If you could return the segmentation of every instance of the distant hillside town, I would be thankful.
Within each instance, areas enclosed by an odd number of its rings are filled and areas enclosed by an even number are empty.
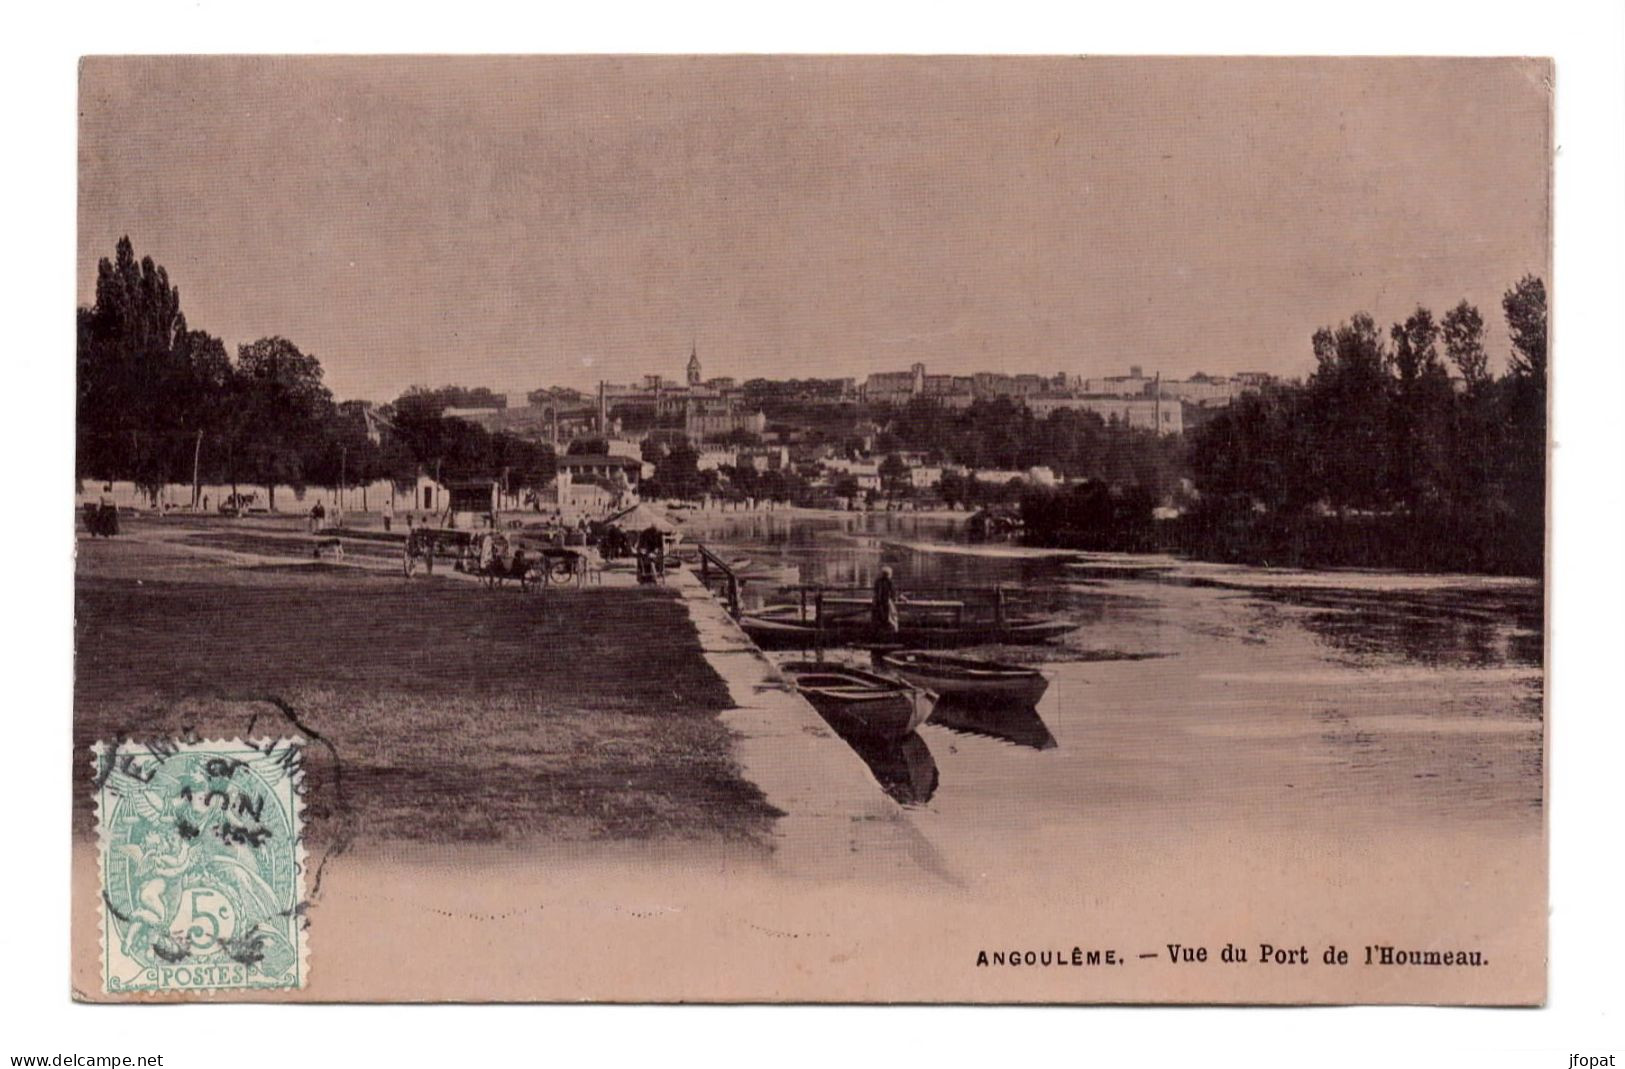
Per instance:
[[[847,507],[934,501],[983,504],[1012,496],[1017,485],[1052,485],[1080,472],[1075,458],[1029,443],[963,434],[963,426],[1008,422],[1009,415],[1036,426],[1061,412],[1098,418],[1102,432],[1175,438],[1243,395],[1276,381],[1264,372],[1171,379],[1132,365],[1125,374],[1087,378],[1062,372],[1049,376],[984,371],[968,375],[930,374],[922,362],[905,371],[872,372],[867,378],[789,379],[706,377],[697,345],[691,345],[681,379],[650,372],[637,383],[601,382],[593,392],[546,386],[519,397],[482,388],[445,388],[437,393],[448,401],[440,413],[498,435],[550,446],[559,454],[554,504],[583,501],[589,485],[622,491],[810,500]],[[1155,480],[1164,498],[1177,481],[1170,477]]]
[[[489,394],[490,403],[476,407],[447,407],[445,416],[472,421],[490,431],[560,445],[577,438],[630,435],[640,438],[653,430],[678,430],[695,442],[767,433],[771,407],[851,405],[901,408],[918,401],[964,410],[978,401],[1010,400],[1041,420],[1057,411],[1087,412],[1125,426],[1164,435],[1177,435],[1243,394],[1277,381],[1274,376],[1258,371],[1220,377],[1199,372],[1184,380],[1145,374],[1140,365],[1131,366],[1125,374],[1086,378],[1061,371],[1052,376],[984,371],[966,375],[930,374],[922,362],[905,371],[874,372],[861,382],[852,378],[817,380],[751,380],[742,385],[732,377],[704,378],[697,347],[691,349],[682,381],[651,373],[635,384],[600,383],[594,395],[566,388],[534,390],[518,405],[510,395]]]

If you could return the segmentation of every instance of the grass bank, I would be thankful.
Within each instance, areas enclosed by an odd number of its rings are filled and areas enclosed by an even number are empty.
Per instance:
[[[705,661],[680,601],[667,591],[608,588],[530,596],[441,579],[407,581],[395,575],[304,564],[254,567],[182,563],[132,541],[81,541],[76,593],[75,828],[89,835],[91,819],[85,784],[88,749],[96,739],[230,736],[287,730],[265,698],[278,698],[334,747],[333,769],[313,753],[313,779],[342,778],[342,800],[327,782],[313,782],[308,801],[313,836],[337,828],[338,805],[357,846],[394,841],[523,843],[661,839],[756,844],[777,814],[733,762],[730,733],[717,716],[731,705],[726,687]]]

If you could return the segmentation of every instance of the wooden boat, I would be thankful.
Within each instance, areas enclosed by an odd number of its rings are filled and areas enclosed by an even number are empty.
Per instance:
[[[991,701],[1035,705],[1047,689],[1049,680],[1039,671],[1031,667],[911,650],[884,653],[880,659],[884,667],[905,681],[957,700]]]
[[[917,648],[949,648],[988,644],[1030,645],[1051,641],[1076,629],[1080,625],[1063,620],[1042,618],[1009,618],[1001,624],[987,621],[957,623],[949,620],[904,620],[896,632],[877,627],[867,617],[826,620],[821,627],[813,621],[800,619],[793,605],[783,610],[766,610],[739,616],[738,624],[762,648],[810,648],[819,643],[830,646],[875,646]]]
[[[935,696],[898,680],[841,665],[806,662],[794,662],[780,667],[794,686],[835,729],[844,735],[897,739],[908,735],[929,717],[935,705]]]

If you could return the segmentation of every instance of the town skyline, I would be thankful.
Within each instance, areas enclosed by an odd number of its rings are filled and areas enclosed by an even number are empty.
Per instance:
[[[1463,298],[1489,311],[1513,279],[1547,273],[1549,179],[1536,153],[1509,158],[1502,147],[1543,133],[1548,115],[1524,80],[1539,68],[1466,60],[1311,63],[1037,59],[995,67],[974,59],[666,58],[465,59],[196,57],[84,62],[77,300],[93,300],[96,261],[123,234],[170,271],[190,319],[235,345],[277,334],[320,356],[335,396],[386,402],[413,385],[463,384],[507,392],[679,376],[696,345],[709,378],[856,378],[924,363],[935,372],[1110,375],[1136,364],[1172,377],[1257,371],[1295,378],[1313,369],[1310,333],[1365,310],[1386,326],[1422,303],[1440,314]],[[1500,366],[1507,340],[1490,315],[1491,359]]]

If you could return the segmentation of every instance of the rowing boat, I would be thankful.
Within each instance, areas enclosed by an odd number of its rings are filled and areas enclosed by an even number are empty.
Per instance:
[[[1024,666],[910,650],[883,653],[880,661],[890,671],[907,682],[933,691],[944,696],[981,701],[994,700],[1013,703],[1036,704],[1047,689],[1049,682],[1039,670]]]
[[[792,684],[838,732],[873,738],[901,738],[911,733],[929,717],[935,704],[935,696],[898,680],[841,665],[801,662],[794,662],[780,667]]]
[[[762,648],[810,648],[815,645],[880,646],[920,648],[948,648],[989,644],[1028,645],[1049,642],[1076,629],[1079,625],[1064,620],[1041,618],[1013,618],[1000,623],[986,621],[957,623],[944,620],[904,621],[896,632],[875,625],[870,619],[858,617],[827,620],[821,626],[813,621],[800,619],[792,606],[788,611],[763,611],[739,616],[739,626]]]

